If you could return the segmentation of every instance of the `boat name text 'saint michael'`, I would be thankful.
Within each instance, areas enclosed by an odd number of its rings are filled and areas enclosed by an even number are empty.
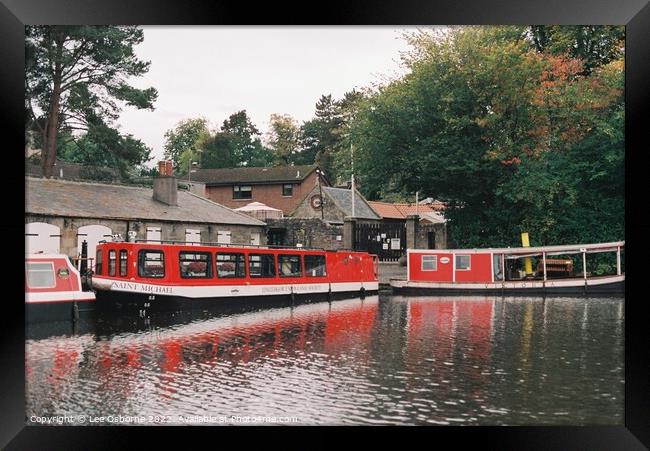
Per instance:
[[[156,293],[163,293],[172,294],[172,287],[165,287],[153,285],[137,284],[125,282],[112,282],[111,289],[122,290],[136,291]]]

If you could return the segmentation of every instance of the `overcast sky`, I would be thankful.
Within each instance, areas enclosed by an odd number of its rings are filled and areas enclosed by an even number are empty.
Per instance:
[[[313,117],[317,100],[324,94],[332,94],[336,100],[354,88],[367,87],[388,77],[393,78],[404,72],[399,62],[400,52],[409,49],[400,33],[414,28],[378,27],[325,27],[157,26],[144,26],[144,42],[135,48],[137,56],[152,63],[149,72],[132,83],[138,87],[155,87],[159,93],[154,112],[125,107],[118,122],[122,132],[133,134],[153,149],[152,165],[163,156],[164,133],[182,119],[206,116],[213,128],[219,126],[232,113],[245,109],[260,132],[266,133],[271,113],[287,114],[302,122]]]

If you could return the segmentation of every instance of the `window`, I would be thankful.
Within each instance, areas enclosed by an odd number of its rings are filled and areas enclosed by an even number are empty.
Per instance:
[[[52,263],[26,263],[26,280],[29,287],[36,288],[50,288],[55,287],[54,266]]]
[[[186,242],[187,244],[196,243],[200,243],[201,239],[201,234],[199,229],[186,229],[186,233],[185,234],[186,238]]]
[[[161,237],[161,228],[159,227],[147,227],[146,232],[146,238],[147,242],[154,243],[160,243]]]
[[[138,257],[139,277],[162,278],[165,274],[164,261],[164,255],[162,251],[146,250],[141,250]]]
[[[305,275],[311,277],[315,277],[326,276],[326,269],[325,256],[321,255],[304,255]]]
[[[218,231],[217,234],[217,243],[222,244],[231,244],[232,231]]]
[[[180,252],[179,255],[180,277],[185,278],[208,278],[212,277],[211,264],[211,253],[185,252]]]
[[[252,197],[252,187],[249,185],[234,185],[233,188],[233,199],[251,199]]]
[[[120,266],[119,275],[124,278],[127,274],[128,262],[128,254],[127,250],[122,249],[124,250],[120,250]]]
[[[291,197],[293,194],[293,184],[283,184],[282,189],[282,195],[286,197]]]
[[[300,255],[280,255],[279,257],[280,277],[301,277],[302,273],[301,268]]]
[[[96,253],[96,260],[95,273],[100,275],[102,274],[103,266],[103,255],[101,250],[97,250]]]
[[[249,271],[250,277],[276,277],[274,254],[249,254]]]
[[[245,277],[245,265],[244,254],[238,253],[234,253],[224,254],[220,253],[216,255],[217,274],[219,278],[241,278]]]
[[[455,255],[456,270],[467,270],[471,269],[471,262],[470,255]]]
[[[109,250],[108,255],[109,260],[108,264],[108,268],[109,276],[115,276],[116,274],[116,251],[114,250]]]
[[[422,257],[421,266],[421,270],[424,271],[437,271],[437,256],[425,255],[423,256]]]

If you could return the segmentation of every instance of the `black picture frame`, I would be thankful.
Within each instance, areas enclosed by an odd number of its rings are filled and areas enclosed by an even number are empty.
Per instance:
[[[642,449],[650,447],[650,388],[649,361],[642,290],[644,244],[650,225],[644,218],[644,176],[647,151],[646,120],[650,102],[650,7],[647,0],[559,0],[531,1],[511,0],[471,1],[447,0],[425,3],[411,0],[396,2],[329,2],[317,5],[265,3],[251,5],[246,2],[197,0],[192,2],[113,0],[2,0],[0,7],[0,110],[2,114],[5,173],[5,205],[12,207],[0,225],[9,257],[20,250],[24,228],[13,219],[25,213],[19,187],[24,187],[24,179],[19,169],[24,145],[23,123],[24,65],[24,24],[256,25],[284,24],[333,25],[548,24],[597,24],[626,25],[626,246],[627,272],[625,312],[625,426],[543,427],[499,427],[409,428],[409,443],[415,443],[414,433],[428,445],[462,447],[472,444],[491,449],[583,449],[587,450]],[[135,447],[134,436],[144,434],[150,448],[154,439],[164,441],[177,432],[192,433],[192,446],[202,446],[198,440],[219,437],[223,432],[214,433],[212,428],[152,428],[52,427],[25,426],[24,349],[24,310],[20,302],[19,269],[13,265],[13,258],[5,258],[9,274],[17,273],[5,282],[1,333],[2,337],[0,446],[7,449],[94,449]],[[310,432],[306,445],[316,438],[320,445],[341,443],[333,435]],[[393,428],[372,428],[369,435],[377,439],[395,437]],[[259,438],[265,441],[283,428],[266,428]],[[229,446],[222,442],[214,442],[215,446]]]

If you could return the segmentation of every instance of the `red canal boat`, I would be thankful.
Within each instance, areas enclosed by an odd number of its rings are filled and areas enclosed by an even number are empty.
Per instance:
[[[407,249],[407,279],[390,279],[391,288],[397,292],[419,294],[536,294],[624,294],[624,274],[621,255],[624,250],[625,241],[607,243],[511,248],[481,249]],[[610,253],[609,267],[614,268],[610,274],[594,274],[587,263],[587,255]]]
[[[27,322],[42,321],[69,320],[76,317],[79,311],[93,310],[95,295],[92,291],[83,291],[81,281],[80,274],[65,254],[25,254],[25,298],[26,318]]]
[[[138,309],[165,310],[191,307],[200,308],[232,301],[292,299],[316,300],[360,296],[378,291],[378,260],[376,256],[363,252],[225,245],[221,244],[193,244],[137,242],[107,242],[97,245],[96,264],[91,283],[97,295],[98,307],[121,308],[134,307]]]

